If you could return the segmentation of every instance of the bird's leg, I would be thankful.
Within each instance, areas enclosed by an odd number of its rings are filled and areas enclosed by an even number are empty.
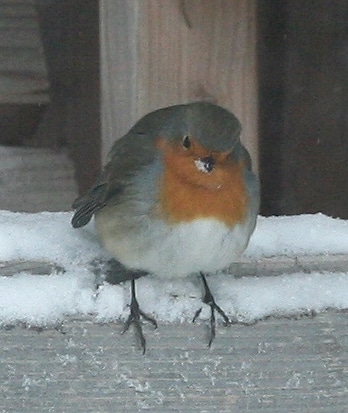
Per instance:
[[[210,348],[216,334],[216,326],[215,311],[217,311],[222,317],[224,321],[225,326],[231,325],[231,322],[223,310],[217,305],[211,292],[206,279],[203,273],[201,271],[200,275],[203,282],[204,287],[205,291],[202,299],[203,303],[209,305],[211,310],[210,323],[210,337],[208,345]],[[199,308],[201,309],[197,310],[194,316],[193,321],[194,322],[200,314],[203,308]]]
[[[136,334],[140,342],[140,345],[142,349],[143,354],[145,354],[146,348],[146,341],[142,329],[140,318],[141,317],[153,324],[155,328],[157,328],[157,324],[156,320],[145,313],[140,309],[139,304],[136,297],[135,290],[135,281],[133,278],[131,281],[131,295],[130,314],[121,333],[124,334],[129,328],[132,323],[135,328]]]

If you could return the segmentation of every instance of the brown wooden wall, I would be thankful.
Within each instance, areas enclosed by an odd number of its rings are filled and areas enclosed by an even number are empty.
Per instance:
[[[14,145],[27,144],[36,129],[45,105],[49,102],[49,85],[38,21],[38,16],[34,0],[16,1],[0,0],[0,123],[0,145]]]
[[[41,104],[49,102],[48,90],[49,86],[43,51],[42,43],[39,30],[38,17],[35,0],[18,1],[0,0],[0,105],[7,104]]]
[[[16,6],[16,13],[24,11],[32,19],[35,4],[38,10],[45,61],[36,62],[36,67],[48,69],[51,102],[38,128],[35,142],[39,146],[69,146],[74,160],[79,188],[81,193],[96,179],[101,161],[114,140],[123,135],[136,120],[147,112],[161,106],[201,99],[214,101],[234,111],[243,123],[243,140],[251,151],[255,166],[259,165],[262,188],[262,214],[292,214],[320,211],[330,215],[348,218],[348,110],[348,0],[342,0],[137,0],[32,0],[11,2],[0,0],[0,6]],[[0,119],[3,143],[10,144],[33,143],[22,136],[31,133],[42,114],[41,110],[28,118],[27,107],[15,107],[16,121],[8,121],[8,111],[14,112],[12,107],[1,108]],[[29,20],[18,19],[14,27],[5,18],[5,30],[14,30],[13,43],[20,30],[16,25],[25,23],[25,30],[38,36],[37,28],[33,31]],[[14,80],[18,74],[26,76],[34,66],[24,69],[24,63],[10,73]],[[6,76],[9,60],[3,59],[0,68]],[[16,57],[15,44],[6,51],[6,56]],[[99,63],[101,67],[101,85],[99,85]],[[42,57],[42,51],[34,55]],[[18,138],[8,140],[10,135]]]
[[[242,139],[251,152],[256,170],[258,161],[257,149],[257,79],[256,56],[256,0],[173,0],[169,1],[157,0],[108,1],[100,0],[101,35],[103,159],[113,141],[123,135],[137,119],[152,110],[165,106],[197,100],[209,100],[231,109],[240,119],[243,126]]]
[[[266,0],[259,3],[260,34],[259,41],[260,83],[260,158],[263,195],[262,210],[263,214],[291,214],[320,212],[348,219],[348,37],[348,2],[344,0],[309,0],[303,1],[291,0],[270,2]]]
[[[99,0],[37,0],[42,37],[51,87],[50,89],[51,101],[45,117],[41,123],[38,133],[40,141],[50,137],[51,146],[67,146],[75,165],[75,176],[80,192],[85,192],[91,184],[95,182],[100,171],[101,163],[100,157],[101,135],[100,119],[99,70]]]

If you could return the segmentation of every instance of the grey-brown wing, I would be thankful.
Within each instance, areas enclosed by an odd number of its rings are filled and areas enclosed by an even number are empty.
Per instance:
[[[94,213],[105,206],[112,198],[112,203],[117,203],[118,199],[137,171],[152,161],[155,155],[154,146],[154,140],[152,136],[139,132],[137,133],[131,132],[115,142],[109,154],[110,160],[105,167],[99,180],[86,194],[81,196],[75,200],[72,206],[76,210],[71,222],[73,228],[78,228],[87,224],[91,219]]]
[[[107,183],[101,183],[93,187],[84,195],[76,199],[72,205],[72,207],[76,210],[72,219],[71,223],[74,228],[78,228],[83,226],[87,224],[91,219],[94,213],[105,205],[105,203],[107,196]]]

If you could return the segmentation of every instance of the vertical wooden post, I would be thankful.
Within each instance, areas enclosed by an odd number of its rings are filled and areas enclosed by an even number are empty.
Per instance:
[[[137,119],[150,111],[164,106],[198,100],[209,100],[232,110],[241,120],[243,127],[242,139],[250,151],[256,168],[257,170],[257,93],[256,48],[256,0],[147,0],[113,1],[101,0],[100,7],[101,28],[102,112],[103,159],[116,138],[122,136]]]
[[[108,152],[113,142],[127,132],[136,120],[136,111],[137,99],[136,95],[137,83],[136,75],[137,67],[137,38],[138,34],[137,23],[137,17],[139,6],[139,0],[116,0],[112,1],[106,0],[100,0],[100,33],[101,55],[101,103],[102,135],[102,160],[105,161]]]

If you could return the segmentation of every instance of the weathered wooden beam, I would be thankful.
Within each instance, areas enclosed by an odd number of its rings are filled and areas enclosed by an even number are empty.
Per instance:
[[[288,257],[282,256],[263,258],[258,260],[242,259],[231,266],[225,271],[237,277],[250,276],[275,276],[287,273],[291,273],[304,272],[308,273],[316,271],[323,272],[348,272],[348,254],[338,254],[336,255],[308,255],[297,257]],[[0,262],[0,276],[11,276],[20,272],[26,272],[38,275],[47,275],[59,272],[64,272],[64,268],[54,263],[42,261],[29,261],[19,260],[21,261],[4,262]],[[103,269],[107,270],[108,266],[103,266],[99,260],[97,263],[91,263],[91,268],[95,267],[95,273],[102,276]]]
[[[102,124],[103,156],[104,160],[113,141],[125,134],[135,121],[148,112],[160,107],[197,100],[208,100],[219,104],[233,111],[241,120],[243,127],[242,139],[250,151],[254,162],[255,169],[257,169],[257,111],[256,30],[256,0],[197,0],[174,1],[150,0],[114,1],[100,0],[101,40]]]
[[[40,104],[49,102],[49,96],[48,92],[49,84],[42,44],[42,40],[40,36],[38,16],[35,6],[35,1],[31,0],[23,1],[13,1],[0,0],[0,53],[1,57],[0,62],[0,104],[12,104],[10,103],[23,104],[36,103]]]

